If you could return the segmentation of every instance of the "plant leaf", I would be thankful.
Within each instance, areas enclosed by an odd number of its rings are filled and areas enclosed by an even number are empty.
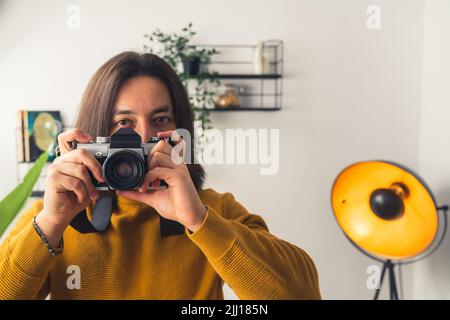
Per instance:
[[[29,197],[34,186],[48,158],[48,152],[43,152],[40,156],[24,177],[23,182],[21,183],[7,195],[4,199],[0,201],[0,236],[3,234],[9,225],[15,217],[20,211],[25,202]]]

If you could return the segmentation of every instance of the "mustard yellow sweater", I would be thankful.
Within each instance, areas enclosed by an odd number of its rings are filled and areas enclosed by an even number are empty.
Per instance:
[[[64,233],[64,249],[62,255],[55,257],[49,254],[42,240],[32,226],[32,219],[42,208],[42,201],[38,201],[21,217],[13,230],[0,246],[0,299],[43,299],[49,294],[52,299],[223,299],[223,282],[227,283],[240,299],[320,299],[317,271],[311,258],[301,249],[272,235],[261,217],[250,213],[228,193],[220,194],[210,189],[199,191],[201,199],[207,207],[207,214],[203,224],[194,234],[187,231],[183,234],[161,237],[160,233],[159,216],[154,209],[144,204],[121,197],[117,198],[117,209],[113,212],[109,228],[103,233],[80,234],[69,226]],[[69,285],[77,267],[79,271],[80,288]]]

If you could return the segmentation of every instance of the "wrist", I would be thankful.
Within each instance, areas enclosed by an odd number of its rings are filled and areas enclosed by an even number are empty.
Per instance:
[[[206,217],[207,209],[205,205],[198,215],[198,219],[193,223],[185,226],[189,231],[193,233],[197,231],[202,225]]]
[[[57,248],[63,236],[64,231],[67,227],[67,225],[62,223],[55,222],[44,209],[36,216],[35,221],[37,225],[42,231],[47,239],[52,248]]]
[[[63,239],[61,238],[60,242],[59,242],[57,247],[51,245],[50,241],[49,241],[44,233],[41,228],[37,225],[36,221],[36,217],[35,215],[32,222],[33,226],[38,234],[41,238],[47,248],[49,252],[52,256],[58,256],[62,253],[64,245],[63,244]]]

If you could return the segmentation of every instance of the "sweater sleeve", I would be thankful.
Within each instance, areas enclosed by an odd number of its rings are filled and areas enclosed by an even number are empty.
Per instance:
[[[10,233],[3,241],[0,245],[0,299],[44,299],[48,294],[48,274],[55,262],[56,257],[50,255],[44,243],[32,225],[32,218],[42,210],[42,202],[38,201],[33,204],[31,208],[22,215]]]
[[[229,285],[240,299],[321,299],[317,271],[312,260],[305,251],[272,235],[261,217],[250,213],[239,203],[234,198],[231,194],[227,193],[224,197],[223,206],[224,213],[223,217],[211,207],[207,205],[207,213],[204,221],[200,228],[193,233],[186,231],[188,236],[203,252],[220,277]]]

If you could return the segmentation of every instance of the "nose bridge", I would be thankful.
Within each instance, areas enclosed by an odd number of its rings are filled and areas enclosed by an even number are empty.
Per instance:
[[[137,134],[138,133],[141,137],[142,144],[148,141],[152,136],[152,129],[148,121],[144,120],[140,120],[142,121],[139,121],[136,127]]]

